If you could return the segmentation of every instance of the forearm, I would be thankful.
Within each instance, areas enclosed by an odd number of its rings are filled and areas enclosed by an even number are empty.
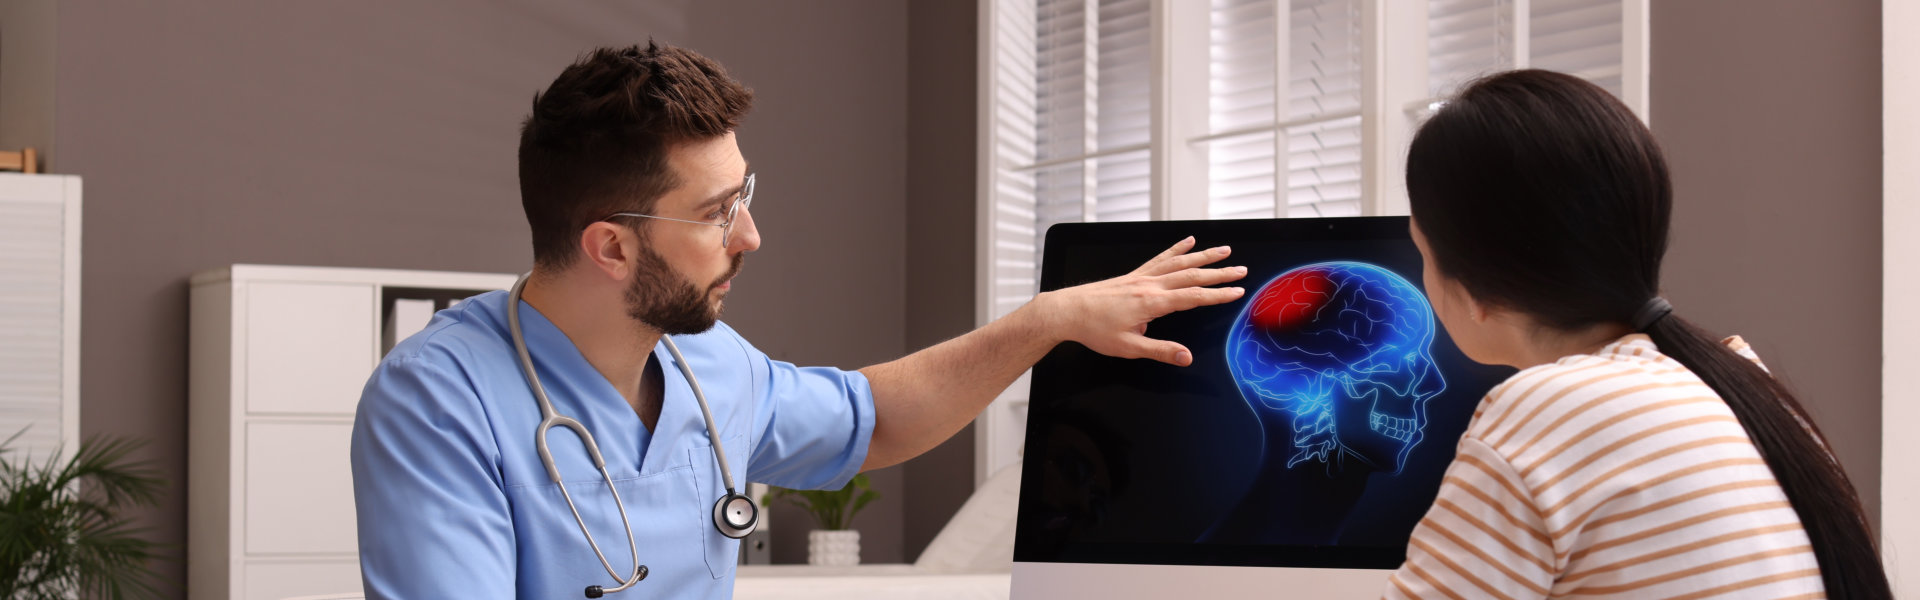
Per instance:
[[[1061,341],[1043,321],[1043,312],[1034,305],[1047,302],[1045,295],[986,326],[899,359],[859,370],[869,380],[875,404],[875,425],[863,471],[890,466],[922,454],[956,434],[1023,373]]]

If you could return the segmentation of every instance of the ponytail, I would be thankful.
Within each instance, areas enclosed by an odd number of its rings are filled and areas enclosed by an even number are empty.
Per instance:
[[[1876,539],[1855,489],[1820,432],[1790,390],[1755,363],[1716,340],[1701,328],[1676,316],[1662,315],[1643,328],[1663,354],[1675,359],[1700,378],[1724,400],[1752,440],[1788,498],[1810,540],[1829,599],[1889,599],[1893,596],[1878,554]]]

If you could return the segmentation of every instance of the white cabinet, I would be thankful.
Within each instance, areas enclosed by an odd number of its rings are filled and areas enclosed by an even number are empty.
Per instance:
[[[197,274],[192,280],[190,317],[189,546],[189,597],[273,600],[294,596],[351,592],[361,590],[349,454],[352,420],[362,387],[393,336],[382,332],[396,306],[419,306],[419,299],[443,304],[481,292],[510,288],[514,275],[390,270],[238,265]]]

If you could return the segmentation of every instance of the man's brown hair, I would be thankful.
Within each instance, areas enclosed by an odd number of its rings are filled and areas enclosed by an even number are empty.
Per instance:
[[[596,48],[565,69],[544,92],[535,93],[532,112],[523,124],[518,155],[521,199],[531,230],[536,265],[546,268],[565,267],[576,257],[576,238],[588,225],[617,211],[651,213],[658,198],[681,184],[667,163],[668,150],[676,143],[716,138],[734,129],[751,106],[752,92],[727,74],[719,64],[691,50],[650,42],[644,47]]]

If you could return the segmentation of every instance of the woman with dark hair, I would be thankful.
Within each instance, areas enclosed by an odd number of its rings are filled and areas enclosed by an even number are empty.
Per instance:
[[[1407,176],[1415,240],[1425,260],[1424,283],[1437,317],[1469,358],[1523,369],[1482,399],[1434,504],[1413,534],[1407,560],[1385,590],[1388,597],[1879,598],[1891,597],[1873,534],[1853,487],[1808,414],[1738,337],[1719,341],[1679,316],[1657,292],[1673,200],[1666,164],[1650,132],[1623,104],[1594,84],[1561,73],[1526,70],[1498,74],[1471,84],[1422,126],[1409,149]]]

